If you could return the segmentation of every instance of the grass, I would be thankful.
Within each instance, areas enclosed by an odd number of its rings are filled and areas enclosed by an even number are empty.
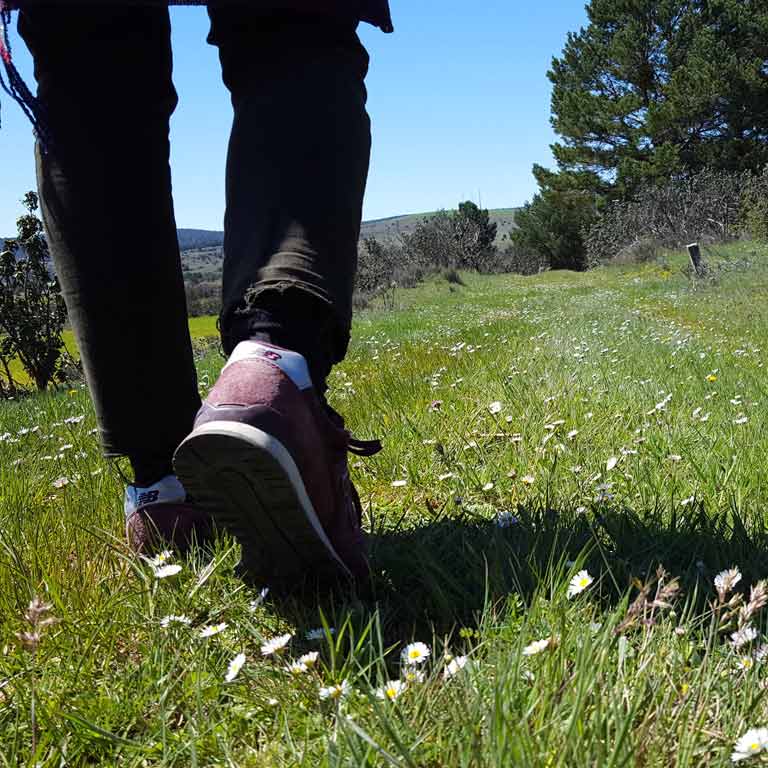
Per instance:
[[[398,294],[398,312],[372,311],[358,318],[349,358],[332,376],[333,401],[358,436],[382,436],[386,450],[375,459],[351,461],[371,538],[374,575],[371,593],[264,597],[234,576],[238,547],[223,535],[214,548],[179,561],[181,573],[157,580],[147,564],[131,556],[122,540],[121,478],[100,459],[87,392],[53,393],[1,405],[0,424],[0,765],[241,766],[725,766],[740,735],[768,721],[760,591],[744,615],[759,635],[738,649],[728,639],[739,623],[736,601],[766,574],[766,382],[763,345],[768,331],[768,247],[740,244],[708,255],[721,266],[717,279],[694,284],[681,274],[681,254],[662,263],[524,278],[463,275],[465,287],[436,282]],[[411,640],[430,645],[422,682],[412,681],[395,701],[377,699],[376,689],[403,674],[399,654]],[[717,572],[736,564],[744,577],[721,602],[712,583]],[[202,392],[213,382],[222,361],[213,355],[199,363]],[[285,632],[293,636],[281,655],[262,657],[262,643]],[[317,650],[316,666],[298,675],[286,671],[287,662]],[[584,568],[595,579],[582,593],[568,597],[568,582]],[[350,693],[340,700],[320,699],[320,689],[346,680]],[[230,663],[242,651],[247,660],[235,680],[224,681]],[[24,612],[35,595],[50,605],[49,613]],[[202,640],[201,627],[226,622],[222,633]],[[160,625],[171,614],[188,616],[192,625]],[[453,676],[445,653],[468,660]],[[533,655],[525,647],[548,637],[548,647]],[[211,319],[199,319],[193,332],[209,333]],[[318,640],[306,640],[307,630],[325,627]]]

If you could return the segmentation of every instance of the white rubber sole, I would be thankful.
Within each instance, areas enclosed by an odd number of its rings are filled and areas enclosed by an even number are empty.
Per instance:
[[[298,468],[286,447],[273,436],[253,426],[233,421],[213,421],[196,428],[179,446],[174,457],[176,473],[190,496],[242,544],[244,566],[253,578],[264,583],[272,579],[280,581],[301,579],[306,576],[351,575],[329,540],[309,498]]]

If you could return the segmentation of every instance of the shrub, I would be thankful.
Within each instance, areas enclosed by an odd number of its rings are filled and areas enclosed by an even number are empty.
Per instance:
[[[50,271],[50,257],[42,223],[35,214],[39,205],[36,193],[28,192],[22,200],[28,212],[17,220],[18,237],[5,243],[5,249],[0,256],[0,340],[2,344],[0,355],[5,361],[16,356],[39,390],[44,390],[58,373],[64,348],[62,333],[66,317],[66,310],[57,278]],[[14,389],[13,380],[6,382],[6,388]]]
[[[585,239],[588,262],[590,266],[610,261],[629,251],[649,259],[654,247],[679,247],[694,241],[709,243],[724,242],[739,236],[743,226],[744,206],[743,197],[753,175],[748,172],[727,172],[707,170],[690,176],[675,178],[662,185],[648,184],[640,188],[632,199],[612,204],[604,210],[589,229]]]

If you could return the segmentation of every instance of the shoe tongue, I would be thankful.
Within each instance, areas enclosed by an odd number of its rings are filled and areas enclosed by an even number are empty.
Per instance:
[[[250,340],[241,342],[234,349],[225,367],[241,361],[258,359],[266,361],[280,368],[293,382],[301,390],[308,389],[313,386],[306,360],[302,355],[296,352],[256,341]]]
[[[156,483],[148,487],[142,487],[131,484],[125,489],[124,506],[125,515],[127,520],[139,509],[143,507],[166,503],[183,503],[186,498],[186,492],[176,475],[168,475]]]

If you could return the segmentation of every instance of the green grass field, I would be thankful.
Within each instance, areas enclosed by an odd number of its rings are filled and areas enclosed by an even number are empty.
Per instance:
[[[768,725],[764,602],[768,601],[767,466],[768,247],[742,243],[707,255],[720,266],[717,278],[693,284],[681,273],[682,255],[657,263],[533,277],[464,275],[465,287],[436,282],[399,294],[397,312],[370,311],[357,319],[350,356],[332,376],[332,399],[358,437],[382,437],[386,450],[371,460],[350,459],[370,535],[374,577],[370,593],[266,597],[234,576],[238,547],[223,535],[213,550],[174,560],[182,570],[164,579],[127,551],[122,534],[122,479],[100,456],[87,392],[55,393],[0,405],[0,766],[568,766],[726,766],[734,756],[759,764],[768,732],[736,745],[747,730]],[[24,615],[34,595],[46,602],[57,622],[35,628]],[[417,667],[401,663],[401,652],[411,642],[425,643],[430,653]],[[213,355],[199,365],[203,393],[213,382],[222,361]],[[714,588],[716,574],[735,566],[743,576],[732,591]],[[264,655],[261,646],[284,634],[290,636],[284,649]],[[193,320],[194,336],[215,332],[212,319]],[[201,637],[204,627],[227,625],[216,635]]]

